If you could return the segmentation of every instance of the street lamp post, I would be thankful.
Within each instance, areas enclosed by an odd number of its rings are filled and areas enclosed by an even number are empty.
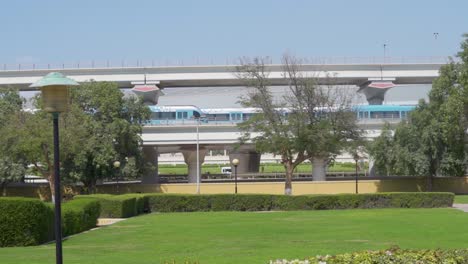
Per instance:
[[[59,149],[59,130],[58,123],[59,113],[68,111],[69,105],[69,99],[68,86],[76,86],[80,84],[58,72],[53,72],[29,86],[31,87],[40,88],[42,93],[43,105],[43,110],[52,114],[53,120],[53,132],[54,154],[54,195],[53,199],[55,206],[54,224],[56,248],[56,264],[63,264],[62,247],[61,212],[61,193],[60,172]]]
[[[116,172],[116,180],[117,194],[119,194],[119,175],[120,177],[119,172],[120,172],[119,170],[121,163],[120,165],[120,161],[114,161],[113,165],[116,170],[117,174]]]
[[[235,158],[235,159],[232,160],[232,164],[234,165],[234,169],[235,181],[235,194],[237,194],[237,167],[239,163],[239,160]]]
[[[199,154],[199,130],[200,120],[200,116],[196,116],[196,135],[196,162],[197,168],[196,166],[197,172],[197,194],[200,194],[200,173]]]
[[[353,158],[354,158],[355,162],[355,193],[358,194],[358,165],[359,157],[356,153]]]

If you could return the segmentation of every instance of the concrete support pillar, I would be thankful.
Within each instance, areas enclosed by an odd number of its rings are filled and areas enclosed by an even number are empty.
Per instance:
[[[326,181],[326,174],[327,164],[327,160],[326,158],[322,158],[316,157],[318,158],[313,158],[310,160],[312,163],[312,177],[314,181]]]
[[[144,161],[147,166],[143,175],[141,183],[144,184],[152,184],[159,183],[158,166],[158,154],[157,147],[151,146],[143,146],[143,149],[142,147]]]
[[[253,151],[244,151],[240,152],[233,152],[229,154],[229,158],[231,162],[234,159],[238,159],[239,163],[237,169],[238,174],[251,173],[255,173],[259,172],[261,154],[257,152]],[[231,163],[231,167],[233,168],[233,166]]]
[[[382,105],[385,97],[385,94],[387,91],[395,86],[391,80],[380,80],[376,81],[372,81],[368,82],[365,84],[360,86],[360,88],[358,92],[364,93],[369,104],[370,105]]]
[[[184,150],[182,151],[184,158],[184,160],[188,166],[188,183],[196,183],[197,181],[197,154],[196,150]],[[199,170],[200,180],[201,178],[201,166],[204,161],[207,151],[206,149],[200,148],[199,153]]]

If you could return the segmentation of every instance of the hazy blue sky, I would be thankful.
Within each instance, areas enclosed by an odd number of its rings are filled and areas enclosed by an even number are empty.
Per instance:
[[[370,57],[383,55],[383,43],[387,44],[387,56],[452,56],[458,51],[462,33],[468,32],[468,0],[390,0],[386,1],[372,0],[236,0],[232,1],[212,0],[121,1],[117,0],[77,0],[73,1],[45,0],[17,0],[13,1],[2,1],[0,11],[0,68],[4,63],[11,67],[15,64],[71,64],[95,61],[102,64],[109,60],[114,64],[127,63],[135,65],[137,59],[147,64],[154,60],[155,64],[178,63],[183,60],[185,64],[200,63],[224,63],[226,59],[233,60],[242,56],[270,56],[277,59],[286,51],[300,57],[321,57],[325,56]],[[166,96],[160,98],[160,104],[193,104],[203,107],[234,107],[243,89],[222,88],[166,89]],[[386,102],[414,101],[425,97],[430,86],[396,87],[387,93]],[[436,40],[434,33],[438,33]]]
[[[0,9],[0,64],[31,63],[72,63],[91,60],[132,61],[140,60],[173,61],[183,60],[187,63],[198,60],[221,62],[241,56],[271,56],[276,58],[286,51],[301,57],[330,56],[382,56],[384,43],[388,44],[387,55],[392,56],[446,56],[455,54],[458,49],[462,34],[468,31],[468,0],[390,0],[386,1],[372,0],[315,0],[233,0],[229,1],[215,0],[185,0],[148,1],[90,0],[61,1],[45,0],[16,0],[12,1],[2,1]],[[438,38],[434,38],[434,32],[439,33]]]

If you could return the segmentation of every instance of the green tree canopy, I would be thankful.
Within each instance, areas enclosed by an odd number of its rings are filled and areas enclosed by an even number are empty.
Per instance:
[[[293,57],[285,55],[283,59],[283,77],[288,86],[290,93],[281,100],[275,100],[270,90],[269,73],[261,58],[256,58],[251,61],[243,61],[238,69],[238,77],[245,81],[246,86],[250,88],[249,93],[241,100],[242,106],[258,108],[258,112],[253,117],[239,125],[243,135],[240,142],[253,141],[258,151],[270,153],[281,156],[281,161],[286,171],[285,194],[291,194],[292,187],[291,182],[294,169],[303,161],[314,158],[326,159],[341,152],[349,141],[360,137],[360,132],[356,123],[356,116],[351,109],[351,97],[347,93],[338,90],[333,84],[333,79],[329,77],[329,85],[323,86],[317,85],[317,80],[312,76],[307,76],[300,71],[301,61]]]
[[[444,176],[460,176],[465,175],[467,166],[468,148],[467,138],[468,126],[468,35],[464,35],[464,40],[462,44],[462,51],[457,54],[461,61],[452,61],[440,69],[440,76],[434,80],[432,88],[429,94],[429,102],[420,101],[416,109],[409,114],[408,119],[402,122],[395,130],[394,136],[390,137],[387,131],[374,141],[372,154],[376,161],[386,161],[386,165],[380,163],[376,164],[378,169],[385,167],[385,171],[390,174],[428,176],[427,189],[432,190],[432,177],[437,175]]]
[[[114,175],[113,161],[119,160],[126,177],[136,177],[140,175],[144,165],[141,152],[141,138],[142,126],[150,116],[150,110],[142,101],[134,97],[125,97],[116,84],[105,82],[88,82],[71,89],[70,111],[60,115],[59,125],[60,137],[60,153],[61,169],[64,182],[81,182],[92,191],[97,181]],[[51,115],[41,110],[42,97],[39,93],[34,99],[35,105],[39,110],[33,113],[18,111],[14,114],[8,114],[9,121],[0,130],[0,145],[3,149],[2,153],[10,153],[10,160],[33,165],[36,172],[48,179],[53,192],[53,153],[52,120]],[[14,98],[19,98],[19,96],[8,95]]]

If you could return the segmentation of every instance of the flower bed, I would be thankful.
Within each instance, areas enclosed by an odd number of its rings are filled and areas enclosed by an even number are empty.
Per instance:
[[[270,264],[365,264],[369,263],[390,264],[404,264],[408,263],[423,264],[461,264],[468,263],[468,249],[444,250],[439,249],[435,250],[407,250],[396,248],[390,248],[392,249],[377,251],[366,251],[341,254],[333,256],[328,255],[324,256],[318,256],[303,260],[278,260],[270,261]]]

